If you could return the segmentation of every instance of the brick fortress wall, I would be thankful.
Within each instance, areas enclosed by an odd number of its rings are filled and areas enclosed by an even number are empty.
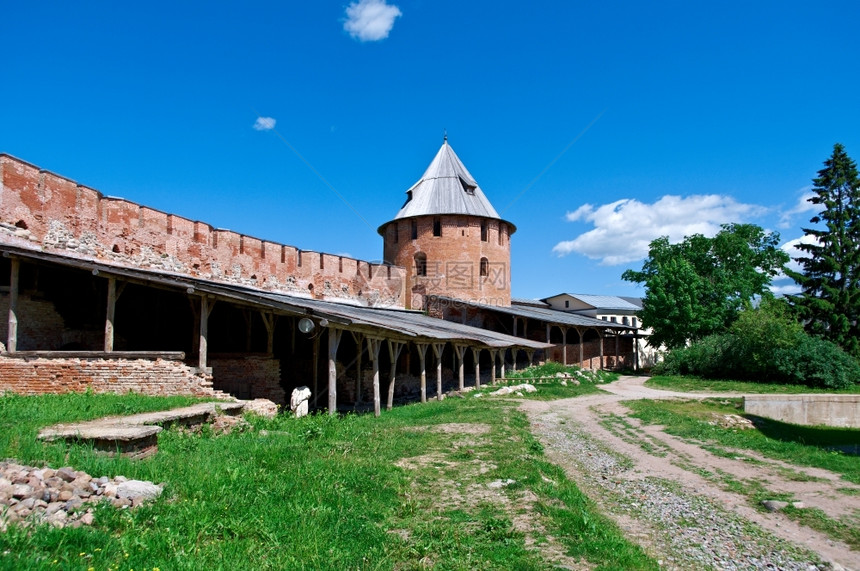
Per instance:
[[[160,396],[179,395],[212,396],[228,396],[213,389],[211,377],[198,374],[195,368],[178,361],[159,359],[135,359],[69,358],[65,359],[2,357],[0,361],[0,394],[6,391],[27,395],[84,391],[122,393],[130,391],[143,394]]]
[[[307,251],[212,227],[205,223],[162,212],[119,198],[113,198],[7,155],[0,154],[0,242],[121,266],[145,269],[258,288],[269,291],[319,299],[342,299],[368,306],[404,307],[406,270],[335,255]]]

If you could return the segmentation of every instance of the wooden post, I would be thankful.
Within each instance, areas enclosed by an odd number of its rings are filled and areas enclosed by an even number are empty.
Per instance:
[[[215,303],[215,300],[210,300],[206,295],[201,296],[200,315],[199,353],[198,358],[198,366],[201,372],[207,367],[208,349],[208,320]]]
[[[604,337],[605,329],[604,332],[599,332],[599,354],[600,360],[599,359],[600,369],[604,369]]]
[[[437,400],[442,401],[442,356],[444,349],[445,343],[433,343],[432,345],[435,357],[436,357],[437,387]]]
[[[546,341],[549,345],[550,341],[551,337],[551,324],[547,322],[546,327]]]
[[[364,350],[363,341],[364,337],[362,333],[358,332],[351,332],[357,348],[357,355],[356,362],[357,370],[355,388],[355,404],[361,403],[362,370],[362,358]]]
[[[428,343],[420,343],[416,342],[415,345],[418,351],[420,362],[420,380],[421,402],[425,404],[427,400],[426,389],[426,355],[428,347]]]
[[[11,265],[10,280],[8,321],[7,338],[7,344],[6,348],[9,353],[14,353],[17,349],[18,315],[17,317],[18,307],[19,286],[20,264],[20,260],[14,257],[10,259]]]
[[[465,351],[467,347],[462,345],[455,345],[454,346],[458,361],[459,390],[461,391],[464,390],[464,359]]]
[[[104,352],[112,352],[114,343],[114,326],[115,318],[116,296],[116,278],[110,276],[108,280],[107,303],[104,339]]]
[[[491,357],[492,364],[491,369],[491,382],[494,386],[496,383],[496,363],[498,355],[498,350],[494,349],[489,350]]]
[[[579,338],[579,367],[583,369],[584,357],[584,344],[583,333],[582,329],[576,328]]]
[[[518,323],[518,319],[515,315],[513,318],[513,336],[516,337],[517,335]]]
[[[272,355],[274,351],[274,337],[275,315],[271,313],[261,312],[260,314],[267,332],[267,354]]]
[[[562,355],[563,359],[562,364],[566,366],[567,364],[567,340],[566,340],[568,328],[563,326],[562,331]]]
[[[634,371],[639,371],[639,340],[638,331],[636,331],[633,338],[634,360]]]
[[[393,403],[397,362],[404,344],[403,342],[388,340],[387,342],[390,358],[391,359],[389,381],[387,405],[387,410],[391,410],[393,407]]]
[[[342,335],[342,330],[330,327],[328,329],[328,410],[330,415],[336,414],[337,410],[337,372],[336,357],[337,351]]]
[[[501,365],[500,374],[500,378],[504,379],[505,378],[506,358],[508,349],[506,348],[501,350],[501,360],[500,367]]]
[[[532,366],[534,364],[533,359],[535,351],[533,350],[528,350],[527,348],[526,352],[528,359],[528,367]]]
[[[318,388],[319,366],[318,366],[320,342],[319,332],[313,337],[312,350],[312,364],[313,368],[312,373],[313,397],[313,402],[314,408],[318,408]]]
[[[379,376],[379,354],[382,342],[382,340],[368,337],[366,340],[367,342],[368,354],[372,361],[373,371],[374,412],[375,416],[380,416],[380,399]]]
[[[479,358],[481,349],[477,347],[471,347],[472,351],[474,363],[475,371],[475,387],[479,389],[481,385],[480,380],[480,371]]]
[[[619,369],[619,333],[617,330],[614,332],[615,336],[615,360],[613,369]]]

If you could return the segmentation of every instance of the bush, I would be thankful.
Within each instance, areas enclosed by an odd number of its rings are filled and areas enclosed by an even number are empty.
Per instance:
[[[708,336],[688,347],[671,351],[655,369],[656,374],[696,375],[705,377],[794,384],[834,389],[845,388],[860,381],[860,364],[836,345],[828,341],[809,335],[788,315],[784,303],[773,300],[763,303],[759,309],[745,311],[727,333]]]

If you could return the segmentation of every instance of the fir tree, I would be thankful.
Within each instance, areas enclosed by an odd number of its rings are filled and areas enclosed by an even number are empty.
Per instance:
[[[802,293],[791,300],[810,331],[836,343],[856,358],[860,358],[860,329],[857,324],[860,313],[860,180],[855,162],[846,153],[843,146],[837,143],[830,158],[814,180],[813,196],[808,201],[820,207],[820,212],[809,221],[817,227],[803,229],[806,236],[813,238],[796,246],[808,256],[795,258],[802,268],[802,272],[786,272],[802,287]]]

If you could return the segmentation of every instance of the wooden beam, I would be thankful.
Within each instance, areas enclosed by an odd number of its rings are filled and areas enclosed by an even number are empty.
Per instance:
[[[337,378],[336,355],[343,331],[330,326],[328,329],[328,410],[330,415],[336,414],[337,410]]]
[[[373,371],[374,410],[375,416],[380,416],[380,398],[379,375],[379,354],[382,343],[382,339],[367,337],[366,341],[367,343],[368,353],[372,361]]]
[[[634,371],[639,371],[639,340],[638,331],[636,331],[633,338],[634,360]]]
[[[615,358],[614,369],[618,369],[619,367],[619,333],[617,330],[614,332],[615,336]]]
[[[107,302],[105,326],[104,339],[104,351],[109,352],[113,351],[114,341],[115,315],[115,311],[117,298],[116,291],[116,278],[111,275],[108,279]]]
[[[426,389],[426,355],[429,344],[427,343],[420,343],[416,342],[415,345],[419,355],[420,363],[420,380],[421,402],[425,404],[427,400]]]
[[[445,343],[433,343],[432,345],[435,357],[436,357],[437,387],[437,400],[442,401],[442,356],[444,349]]]
[[[389,354],[391,359],[389,381],[387,405],[387,410],[391,410],[393,407],[393,403],[396,374],[396,366],[404,343],[389,339],[387,342]]]
[[[491,383],[495,385],[496,383],[496,363],[498,355],[498,350],[494,349],[490,349],[489,352],[490,352],[492,364],[491,369]]]
[[[584,343],[583,332],[581,328],[576,328],[579,338],[579,367],[583,369],[584,357]]]
[[[20,259],[13,257],[10,260],[11,264],[10,281],[7,341],[6,350],[10,353],[16,352],[17,348],[18,318],[19,277],[20,275]]]
[[[459,389],[460,391],[464,390],[464,359],[465,351],[467,347],[463,345],[454,344],[454,346],[456,355],[458,360],[458,371]]]
[[[268,313],[260,310],[260,315],[267,333],[267,353],[271,356],[274,352],[274,330],[276,317],[274,313]]]
[[[207,367],[208,349],[208,322],[211,312],[215,305],[215,301],[210,299],[205,295],[201,296],[200,315],[198,366],[201,371]]]
[[[480,380],[480,369],[479,360],[481,348],[477,347],[472,347],[471,350],[472,350],[475,372],[475,387],[479,389],[481,385]]]
[[[364,350],[363,341],[365,335],[360,332],[350,331],[351,334],[356,344],[357,349],[356,366],[355,397],[355,404],[361,403],[362,373],[362,358]]]
[[[313,402],[314,408],[318,408],[318,388],[319,366],[320,337],[318,333],[313,337],[312,348],[312,367],[313,365],[312,374],[313,396]]]
[[[604,331],[598,331],[599,337],[599,357],[600,355],[599,365],[600,369],[604,369]]]
[[[562,349],[563,365],[567,366],[567,335],[568,327],[562,327]]]

